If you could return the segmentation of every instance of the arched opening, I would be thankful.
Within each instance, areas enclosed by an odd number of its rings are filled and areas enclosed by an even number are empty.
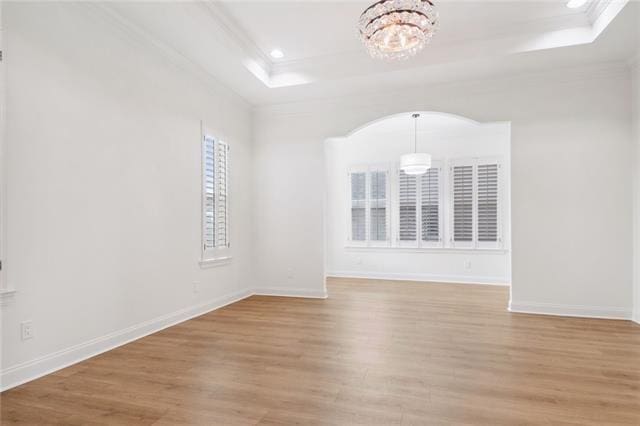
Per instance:
[[[385,117],[359,127],[343,137],[327,139],[325,143],[326,186],[325,215],[325,272],[328,277],[364,278],[409,281],[511,285],[510,122],[481,123],[467,118],[441,112],[413,111]],[[408,175],[400,169],[400,156],[414,151],[431,154],[432,164],[428,172],[417,176]],[[411,116],[416,113],[420,115],[416,122]]]

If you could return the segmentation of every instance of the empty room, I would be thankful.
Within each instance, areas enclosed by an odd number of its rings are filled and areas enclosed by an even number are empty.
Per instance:
[[[640,2],[633,0],[313,0],[20,1],[0,1],[0,424],[30,425],[640,425]]]

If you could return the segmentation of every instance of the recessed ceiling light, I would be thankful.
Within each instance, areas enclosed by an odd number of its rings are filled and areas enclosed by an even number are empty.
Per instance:
[[[276,59],[280,59],[284,57],[284,52],[279,49],[273,49],[270,53],[271,57],[272,57]]]
[[[573,9],[582,7],[587,1],[588,0],[569,0],[566,6]]]

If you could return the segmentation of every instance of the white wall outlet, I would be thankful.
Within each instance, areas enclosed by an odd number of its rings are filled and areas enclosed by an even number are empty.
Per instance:
[[[294,277],[294,273],[292,268],[288,268],[287,271],[287,278],[289,279],[293,279]]]
[[[466,270],[470,270],[471,268],[471,264],[470,260],[465,260],[464,263],[464,267]]]
[[[31,320],[27,321],[25,321],[20,324],[21,330],[21,336],[22,340],[26,340],[31,339],[34,337],[33,330],[33,324]]]
[[[356,260],[356,264],[361,265],[362,265],[363,261],[362,257],[358,257]]]
[[[193,281],[193,291],[194,293],[198,293],[200,290],[200,282],[198,281]]]

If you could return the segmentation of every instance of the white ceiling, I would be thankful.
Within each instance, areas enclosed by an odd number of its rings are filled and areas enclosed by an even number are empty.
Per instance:
[[[436,83],[483,78],[628,58],[636,40],[638,6],[625,0],[591,0],[580,9],[567,9],[565,0],[438,1],[437,6],[440,14],[441,28],[430,45],[416,57],[406,61],[388,63],[369,58],[356,35],[356,25],[359,15],[374,0],[316,1],[270,1],[266,0],[206,2],[110,2],[99,5],[100,9],[121,26],[204,78],[223,83],[251,103],[258,105],[341,95],[421,83]],[[269,52],[275,48],[283,50],[286,56],[279,61],[270,57]]]

